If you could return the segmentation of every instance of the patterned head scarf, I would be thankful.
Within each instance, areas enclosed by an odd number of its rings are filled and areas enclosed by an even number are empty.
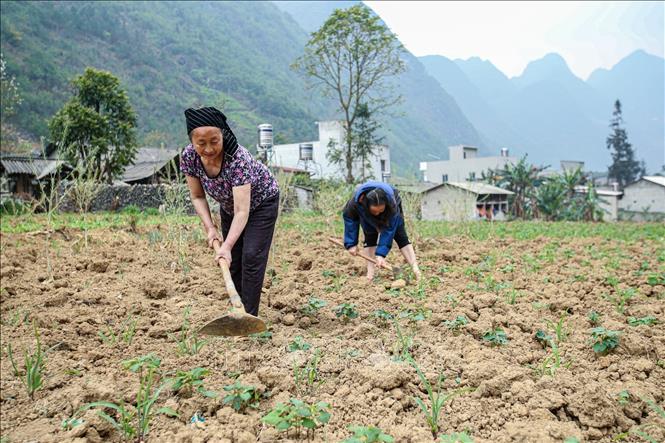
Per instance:
[[[238,147],[238,143],[235,136],[226,122],[227,118],[221,111],[213,107],[204,107],[197,109],[189,108],[184,111],[186,120],[187,132],[190,137],[193,130],[199,127],[207,126],[218,127],[222,131],[223,139],[223,149],[226,157],[233,157]]]

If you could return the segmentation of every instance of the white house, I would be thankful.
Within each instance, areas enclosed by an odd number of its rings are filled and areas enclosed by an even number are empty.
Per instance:
[[[271,165],[298,168],[310,171],[313,178],[342,178],[346,175],[344,169],[338,165],[331,164],[327,157],[331,143],[341,146],[344,142],[345,130],[341,121],[324,121],[317,122],[319,131],[319,139],[315,141],[307,141],[298,143],[274,145],[270,161]],[[366,177],[371,177],[379,181],[386,181],[390,176],[390,152],[388,146],[377,146],[374,154],[370,160],[371,166],[365,173]],[[358,159],[353,166],[354,177],[361,177],[361,163]]]
[[[420,170],[423,174],[423,181],[436,183],[474,181],[479,180],[482,173],[490,169],[503,169],[508,164],[517,164],[517,159],[509,156],[507,148],[502,148],[499,156],[478,157],[478,148],[469,146],[459,145],[448,147],[449,153],[449,160],[424,162],[420,162]]]
[[[509,205],[508,198],[513,192],[480,182],[452,182],[437,184],[431,183],[420,183],[413,185],[396,185],[397,189],[402,193],[418,194],[421,199],[420,203],[421,219],[428,220],[464,221],[479,219],[479,213],[492,214],[491,218],[497,220],[504,220],[509,211]]]
[[[623,195],[623,192],[615,190],[603,189],[596,188],[595,191],[599,199],[599,206],[603,213],[603,221],[617,221],[619,212],[619,202]],[[588,191],[588,186],[577,186],[574,192],[581,194],[586,194]]]
[[[665,220],[665,177],[659,176],[645,176],[637,181],[625,187],[623,193],[623,197],[619,202],[619,207],[620,217],[637,221],[658,220]]]

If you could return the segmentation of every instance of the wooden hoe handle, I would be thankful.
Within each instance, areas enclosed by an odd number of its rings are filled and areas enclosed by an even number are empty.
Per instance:
[[[359,251],[356,255],[368,261],[377,265],[377,261],[373,258],[370,257]],[[337,245],[344,247],[344,243],[335,238],[331,237],[329,237],[329,241]],[[383,268],[385,269],[392,270],[392,269],[388,264],[384,262]]]
[[[235,308],[244,310],[244,306],[236,289],[232,279],[228,265],[225,259],[221,258],[217,261],[222,271],[223,276],[227,292],[228,292],[230,304]],[[216,253],[218,253],[221,248],[221,243],[216,238],[213,242],[213,246]]]

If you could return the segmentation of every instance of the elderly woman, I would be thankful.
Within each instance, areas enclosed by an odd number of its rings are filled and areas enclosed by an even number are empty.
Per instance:
[[[228,263],[233,281],[247,313],[258,315],[261,291],[278,211],[279,193],[277,182],[266,166],[255,160],[247,149],[239,145],[222,112],[213,107],[205,107],[198,109],[186,109],[185,114],[188,135],[191,142],[181,154],[180,169],[185,174],[193,205],[204,226],[210,248],[217,239],[222,247],[216,255],[216,260],[224,259]],[[220,203],[222,237],[213,225],[212,218],[205,194]]]

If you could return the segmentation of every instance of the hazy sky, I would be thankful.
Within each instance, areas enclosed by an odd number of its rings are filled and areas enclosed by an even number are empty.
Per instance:
[[[655,55],[664,56],[665,2],[493,2],[365,1],[398,36],[406,48],[416,56],[439,54],[452,59],[476,56],[489,60],[509,77],[520,75],[529,62],[552,52],[561,53],[575,75],[585,79],[598,67],[609,68],[638,48]]]

